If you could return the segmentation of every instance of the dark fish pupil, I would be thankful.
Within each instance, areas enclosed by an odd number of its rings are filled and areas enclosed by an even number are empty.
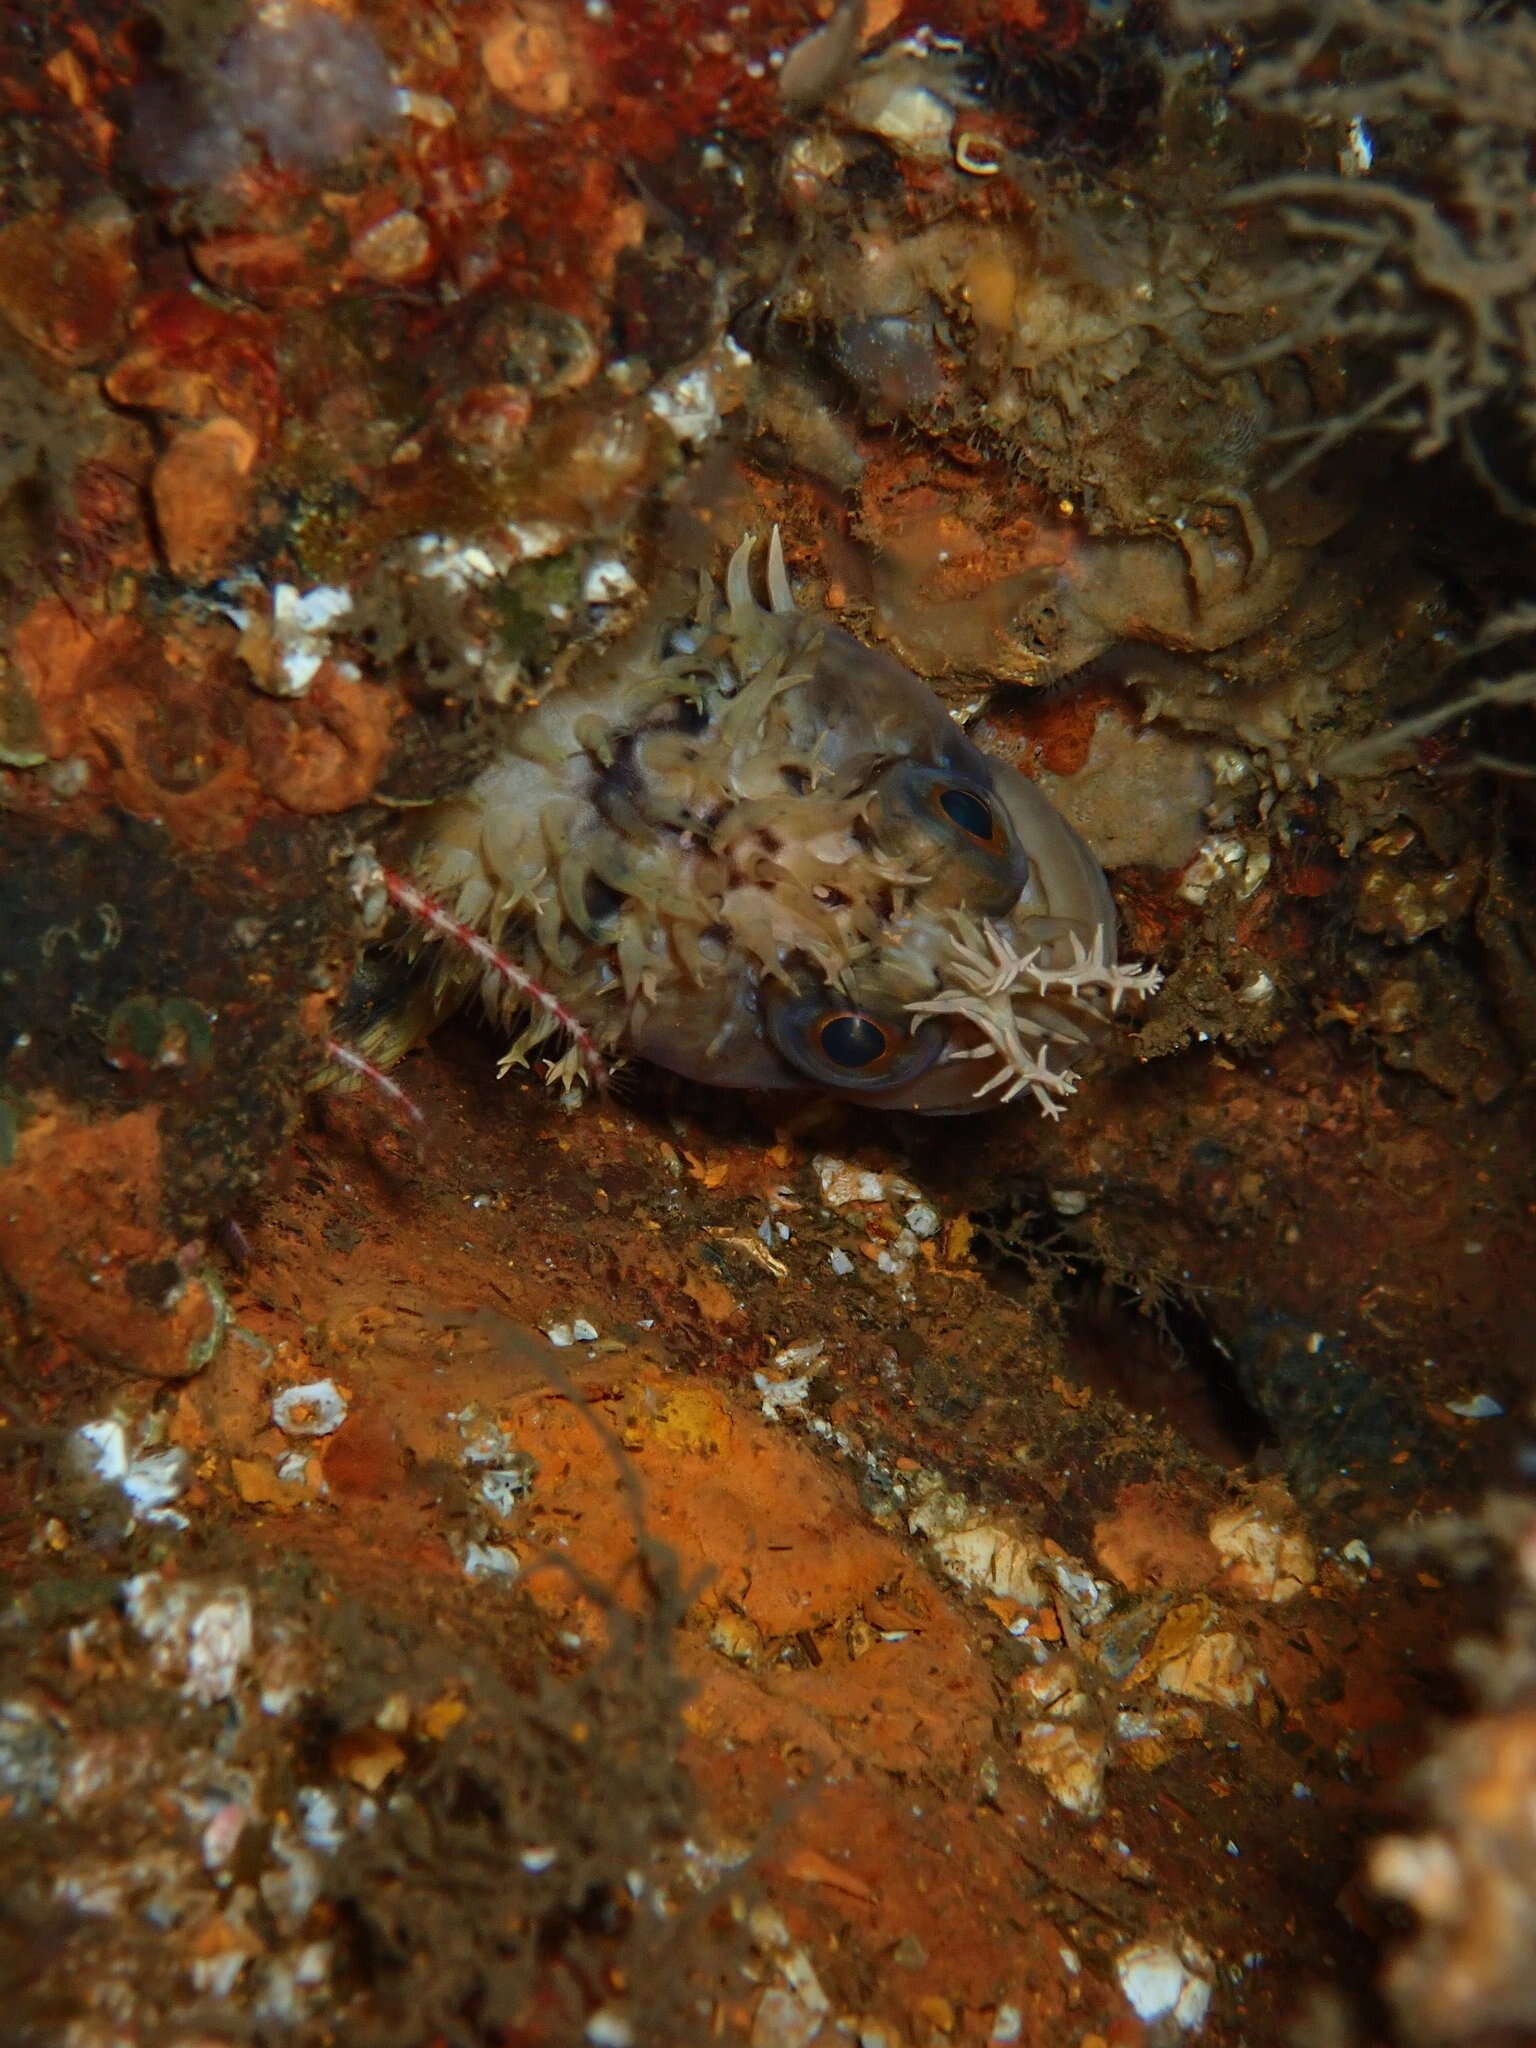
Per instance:
[[[990,841],[994,831],[993,815],[986,801],[967,789],[952,787],[943,791],[939,799],[940,806],[951,822],[968,835],[980,841]]]
[[[836,1065],[850,1069],[866,1068],[885,1053],[887,1045],[886,1034],[878,1024],[866,1016],[846,1012],[830,1018],[821,1028],[820,1043],[824,1055]]]

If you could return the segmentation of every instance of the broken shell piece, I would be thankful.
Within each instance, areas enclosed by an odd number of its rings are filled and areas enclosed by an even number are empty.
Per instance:
[[[473,1578],[485,1577],[511,1580],[520,1576],[522,1567],[515,1553],[505,1546],[471,1541],[464,1544],[462,1550],[462,1565],[466,1576]]]
[[[1279,1604],[1294,1598],[1316,1580],[1317,1562],[1313,1544],[1297,1523],[1295,1507],[1283,1485],[1271,1482],[1256,1489],[1248,1499],[1213,1516],[1208,1536],[1227,1568],[1222,1581],[1227,1587],[1257,1600]]]
[[[894,1176],[886,1176],[857,1166],[831,1155],[820,1154],[812,1162],[819,1185],[822,1201],[835,1208],[857,1203],[882,1203],[893,1194],[915,1196],[917,1191]]]
[[[230,1696],[253,1647],[253,1622],[250,1595],[245,1588],[191,1580],[169,1581],[157,1573],[143,1573],[126,1580],[123,1591],[128,1620],[151,1647],[154,1664],[161,1672],[183,1672],[183,1691],[205,1707]]]
[[[1032,1670],[1024,1671],[1015,1682],[1015,1692],[1035,1712],[1059,1720],[1077,1720],[1085,1717],[1091,1712],[1091,1702],[1079,1686],[1076,1668],[1071,1657],[1059,1653]]]
[[[131,1438],[126,1424],[115,1416],[81,1424],[74,1432],[70,1453],[72,1464],[102,1484],[118,1487],[137,1518],[185,1527],[184,1520],[169,1505],[181,1496],[190,1481],[190,1460],[181,1448],[145,1449],[142,1430]]]
[[[1174,1608],[1164,1617],[1153,1640],[1130,1675],[1128,1684],[1135,1685],[1155,1679],[1160,1690],[1219,1705],[1240,1706],[1251,1704],[1258,1686],[1265,1682],[1263,1673],[1250,1662],[1246,1649],[1234,1634],[1211,1629],[1217,1611],[1211,1601],[1202,1597]]]
[[[1198,2031],[1207,2017],[1213,1988],[1214,1966],[1208,1952],[1185,1936],[1176,1943],[1141,1942],[1124,1951],[1117,1960],[1116,1971],[1124,1994],[1139,2018],[1149,2023],[1170,2017],[1182,2031]]]
[[[1038,1540],[1018,1537],[1000,1527],[985,1524],[943,1533],[933,1541],[933,1552],[947,1571],[964,1585],[982,1589],[1031,1609],[1043,1605],[1049,1597],[1048,1584],[1035,1575],[1045,1558]]]
[[[287,1435],[316,1438],[331,1434],[338,1428],[348,1413],[347,1399],[332,1379],[326,1379],[284,1389],[273,1397],[272,1415],[275,1425]]]
[[[1253,1667],[1242,1644],[1234,1635],[1220,1631],[1201,1637],[1189,1650],[1168,1660],[1157,1673],[1160,1690],[1217,1705],[1237,1707],[1251,1705],[1263,1675]]]
[[[1101,1811],[1107,1742],[1103,1732],[1066,1721],[1048,1720],[1028,1724],[1018,1731],[1019,1759],[1029,1771],[1041,1780],[1052,1797],[1067,1810],[1092,1817]]]

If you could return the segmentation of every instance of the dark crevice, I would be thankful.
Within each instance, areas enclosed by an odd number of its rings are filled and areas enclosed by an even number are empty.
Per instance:
[[[1140,1288],[1074,1235],[1070,1224],[1046,1204],[984,1213],[976,1218],[980,1240],[992,1253],[990,1277],[1003,1293],[1020,1294],[1047,1283],[1060,1315],[1062,1337],[1073,1373],[1084,1385],[1172,1428],[1198,1452],[1233,1470],[1252,1464],[1277,1450],[1276,1433],[1242,1386],[1230,1352],[1211,1327],[1196,1298],[1165,1285]]]

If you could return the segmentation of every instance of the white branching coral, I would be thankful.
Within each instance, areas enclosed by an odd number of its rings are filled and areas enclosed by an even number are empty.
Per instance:
[[[1011,1102],[1028,1088],[1045,1116],[1059,1119],[1078,1082],[1071,1065],[1053,1066],[1046,1055],[1051,1046],[1082,1045],[1089,1035],[1051,1001],[1063,997],[1090,1010],[1106,1000],[1112,1012],[1129,995],[1151,996],[1163,982],[1159,968],[1110,959],[1106,928],[1097,926],[1087,942],[1076,929],[1067,934],[1069,954],[1064,962],[1054,957],[1060,946],[1044,940],[1021,953],[1012,932],[990,921],[971,937],[957,937],[940,970],[951,984],[937,995],[909,1006],[912,1015],[964,1020],[982,1034],[981,1044],[951,1046],[944,1060],[985,1060],[996,1063],[974,1093],[977,1100],[995,1092],[1002,1103]]]

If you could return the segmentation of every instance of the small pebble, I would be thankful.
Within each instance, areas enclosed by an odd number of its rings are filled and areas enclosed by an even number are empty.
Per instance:
[[[1445,1404],[1449,1411],[1462,1419],[1475,1420],[1493,1419],[1502,1416],[1505,1411],[1501,1403],[1486,1394],[1478,1394],[1458,1400],[1448,1400]]]

